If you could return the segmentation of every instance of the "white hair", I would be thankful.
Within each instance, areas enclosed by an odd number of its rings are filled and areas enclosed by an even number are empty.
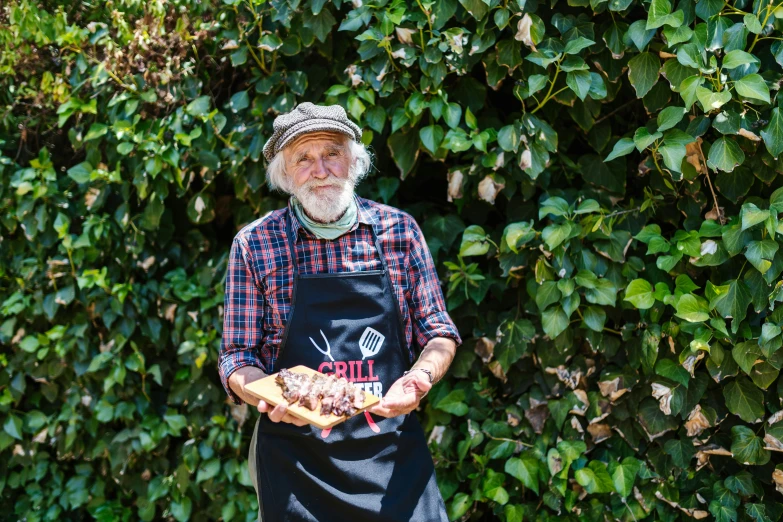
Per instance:
[[[349,169],[349,179],[354,187],[366,177],[372,166],[372,155],[364,144],[355,141],[346,137],[344,138],[348,143],[349,156],[351,160],[351,165]],[[272,159],[267,168],[267,182],[270,189],[280,191],[290,195],[292,193],[291,184],[285,169],[285,161],[282,149]]]

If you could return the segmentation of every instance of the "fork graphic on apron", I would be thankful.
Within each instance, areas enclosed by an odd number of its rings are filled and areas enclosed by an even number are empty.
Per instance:
[[[321,353],[325,355],[334,363],[334,359],[331,354],[331,347],[328,340],[322,330],[319,330],[325,342],[327,347],[325,351],[321,349],[315,341],[310,336],[309,339],[316,349]]]

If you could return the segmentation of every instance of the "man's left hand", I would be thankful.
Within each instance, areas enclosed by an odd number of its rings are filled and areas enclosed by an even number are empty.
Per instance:
[[[390,418],[409,413],[418,407],[420,401],[432,387],[428,377],[425,372],[419,371],[413,371],[395,381],[379,403],[372,407],[368,411],[377,415]]]

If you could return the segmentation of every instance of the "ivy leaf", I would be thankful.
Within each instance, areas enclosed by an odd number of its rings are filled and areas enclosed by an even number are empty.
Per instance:
[[[465,229],[460,247],[460,256],[465,257],[485,254],[489,251],[490,245],[487,239],[487,235],[483,228],[477,225],[471,225]]]
[[[646,27],[647,30],[655,29],[664,25],[668,25],[675,28],[681,26],[684,20],[684,13],[679,10],[671,14],[671,4],[669,0],[651,0]]]
[[[687,468],[696,451],[690,439],[683,440],[675,439],[670,439],[664,446],[664,452],[671,456],[674,465],[680,468]]]
[[[587,467],[580,469],[575,472],[575,477],[577,481],[589,494],[598,493],[606,493],[614,490],[612,479],[609,474],[604,463],[600,461],[594,460],[589,463]]]
[[[552,224],[544,228],[542,232],[542,238],[551,252],[553,250],[569,237],[572,229],[571,227],[571,223],[566,221],[558,224]]]
[[[200,96],[188,104],[185,108],[185,112],[191,116],[200,117],[205,117],[209,113],[210,107],[210,96]]]
[[[688,294],[681,297],[676,306],[676,316],[691,322],[701,322],[709,320],[709,311],[707,303],[703,299],[691,294]]]
[[[655,373],[662,376],[679,383],[686,388],[689,388],[690,375],[687,370],[680,365],[669,359],[660,359],[655,366]]]
[[[763,465],[770,461],[771,455],[769,451],[764,449],[765,444],[762,438],[757,436],[754,431],[746,426],[737,425],[732,427],[731,432],[732,440],[731,451],[735,459],[739,462],[745,465]]]
[[[440,125],[434,124],[420,129],[419,134],[422,143],[431,153],[435,154],[443,141],[444,135],[444,130]]]
[[[747,308],[753,300],[747,285],[744,281],[736,280],[732,280],[727,286],[725,293],[722,293],[712,300],[711,305],[725,318],[733,318],[734,324],[738,324],[746,317]]]
[[[741,164],[745,161],[745,157],[744,153],[735,140],[725,136],[715,141],[710,148],[707,160],[707,165],[713,169],[729,172],[733,171],[736,166]]]
[[[626,289],[624,300],[631,302],[637,309],[649,309],[654,305],[655,301],[652,285],[647,281],[643,279],[635,279],[629,283]]]
[[[628,63],[630,81],[636,91],[637,97],[642,98],[650,91],[658,79],[660,67],[660,60],[657,55],[649,52],[642,52],[631,59]]]
[[[505,472],[519,480],[524,486],[533,491],[538,495],[539,493],[539,481],[538,481],[540,462],[532,456],[524,455],[519,458],[511,458],[507,460],[504,468]]]
[[[658,132],[670,129],[679,123],[688,110],[683,107],[666,107],[657,115]]]
[[[768,219],[771,211],[759,209],[754,203],[744,203],[740,212],[740,215],[742,226],[741,230],[744,231],[764,222]]]
[[[580,100],[584,100],[586,97],[590,89],[592,80],[589,72],[584,70],[575,70],[567,73],[566,79],[566,83],[571,90],[578,96]]]
[[[763,139],[768,151],[773,157],[777,158],[783,150],[783,117],[779,108],[775,107],[771,112],[769,123],[761,131],[761,136]]]
[[[751,54],[741,50],[734,50],[727,52],[723,59],[722,66],[723,69],[734,69],[741,66],[753,63],[757,63],[758,59]]]
[[[723,394],[728,410],[732,413],[739,416],[744,422],[753,423],[759,422],[763,419],[764,413],[764,398],[763,394],[748,378],[740,376],[726,385],[723,390]]]
[[[568,327],[569,320],[568,316],[560,305],[557,305],[549,308],[542,313],[542,327],[547,336],[554,339]]]
[[[588,306],[584,311],[584,324],[590,329],[596,332],[602,332],[606,321],[606,312],[601,308],[597,306]]]
[[[742,96],[747,98],[756,99],[769,103],[770,101],[770,94],[769,89],[766,83],[760,75],[753,73],[755,74],[750,74],[735,82],[734,86],[737,92]]]
[[[636,148],[634,140],[631,138],[622,138],[616,142],[610,154],[605,158],[604,162],[612,161],[612,160],[626,155],[633,151]],[[781,135],[781,147],[783,150],[783,133]],[[783,126],[780,130],[783,132]]]
[[[615,490],[621,497],[626,498],[633,492],[633,487],[636,477],[641,469],[641,465],[640,461],[632,457],[626,457],[615,469],[612,474],[612,480]]]

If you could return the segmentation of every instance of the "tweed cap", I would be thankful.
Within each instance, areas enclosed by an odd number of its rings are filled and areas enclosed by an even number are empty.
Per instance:
[[[288,113],[279,115],[273,122],[273,133],[264,146],[263,151],[265,158],[269,161],[293,139],[305,133],[320,131],[333,131],[342,133],[347,135],[355,141],[359,142],[362,135],[361,128],[349,119],[343,107],[339,105],[321,106],[309,102],[305,102],[300,104]]]

